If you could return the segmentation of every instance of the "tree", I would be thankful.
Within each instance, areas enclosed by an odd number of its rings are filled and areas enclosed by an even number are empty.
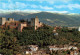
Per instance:
[[[0,38],[0,53],[4,54],[5,55],[12,55],[18,53],[20,48],[18,47],[20,47],[17,41],[14,40],[14,37],[7,36],[5,35],[1,35]]]

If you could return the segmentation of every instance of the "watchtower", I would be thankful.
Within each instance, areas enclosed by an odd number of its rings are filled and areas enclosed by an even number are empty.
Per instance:
[[[2,17],[0,19],[0,25],[4,25],[6,22],[6,18]]]

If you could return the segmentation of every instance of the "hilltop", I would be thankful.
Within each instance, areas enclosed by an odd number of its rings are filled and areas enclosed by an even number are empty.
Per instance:
[[[11,18],[9,17],[16,19],[14,20],[26,19],[24,20],[28,19],[33,18],[36,16],[39,16],[37,17],[41,20],[40,21],[49,25],[56,26],[56,25],[59,26],[80,26],[80,14],[65,14],[55,13],[45,12],[33,13],[29,13],[25,12],[27,13],[21,12],[11,12],[13,13],[3,14],[0,13],[0,17],[2,17]]]

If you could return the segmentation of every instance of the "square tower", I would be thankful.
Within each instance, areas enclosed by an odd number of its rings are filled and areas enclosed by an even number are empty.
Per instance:
[[[14,22],[14,18],[8,18],[8,21],[12,22],[13,20]]]
[[[0,25],[4,25],[6,22],[6,18],[1,17],[0,20]]]
[[[39,19],[36,15],[35,22],[35,30],[40,26]]]
[[[36,15],[36,18],[32,18],[31,21],[31,26],[34,26],[35,28],[35,30],[40,26],[39,19]]]
[[[31,18],[31,26],[35,26],[35,18]]]

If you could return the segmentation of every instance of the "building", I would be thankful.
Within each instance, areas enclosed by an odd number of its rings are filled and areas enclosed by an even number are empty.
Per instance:
[[[14,18],[8,18],[8,20],[5,18],[1,17],[0,20],[0,28],[4,29],[3,28],[13,29],[18,27],[18,23],[19,24],[21,23],[18,21],[14,21]]]
[[[8,20],[6,20],[6,18],[1,17],[0,20],[0,25],[5,25],[6,23],[7,21],[7,23],[14,22],[14,18],[8,18]]]
[[[38,45],[29,45],[28,48],[33,52],[37,51],[38,49]]]
[[[58,33],[54,33],[53,32],[54,36],[58,36]]]
[[[80,26],[78,29],[79,33],[80,31]]]
[[[2,17],[0,19],[0,25],[4,25],[6,22],[6,18]]]
[[[25,23],[20,23],[18,26],[18,31],[22,32],[22,29],[25,27],[27,27],[27,24]]]
[[[77,27],[68,27],[68,31],[69,30],[77,29]]]
[[[25,23],[21,23],[18,25],[18,29],[21,33],[23,29],[25,27],[34,27],[35,30],[38,29],[38,28],[43,26],[43,23],[39,22],[39,18],[37,17],[35,18],[31,18],[31,21],[26,21]]]
[[[29,51],[27,50],[23,52],[23,55],[32,55],[32,51]]]
[[[59,50],[59,48],[55,46],[49,46],[49,50],[52,51],[52,50],[55,51]]]
[[[10,22],[14,22],[14,18],[8,18],[9,23]]]
[[[70,51],[70,55],[79,55],[79,52],[77,51]]]
[[[0,27],[3,28],[9,28],[7,27],[12,28],[18,28],[18,29],[21,33],[24,27],[34,27],[35,30],[38,29],[38,28],[43,26],[43,23],[39,22],[39,18],[38,17],[34,18],[31,19],[31,21],[27,21],[29,20],[22,22],[13,20],[15,19],[13,18],[8,18],[8,20],[6,20],[6,18],[1,17],[0,20],[0,24],[1,26]]]
[[[79,49],[75,46],[64,46],[62,47],[58,46],[58,47],[54,45],[55,46],[49,46],[49,49],[50,51],[54,50],[52,51],[63,50],[69,50],[74,49],[72,50],[77,50]]]
[[[36,15],[36,18],[32,18],[31,21],[31,26],[34,26],[35,28],[35,30],[42,26],[42,24],[43,23],[39,22],[39,19]]]

